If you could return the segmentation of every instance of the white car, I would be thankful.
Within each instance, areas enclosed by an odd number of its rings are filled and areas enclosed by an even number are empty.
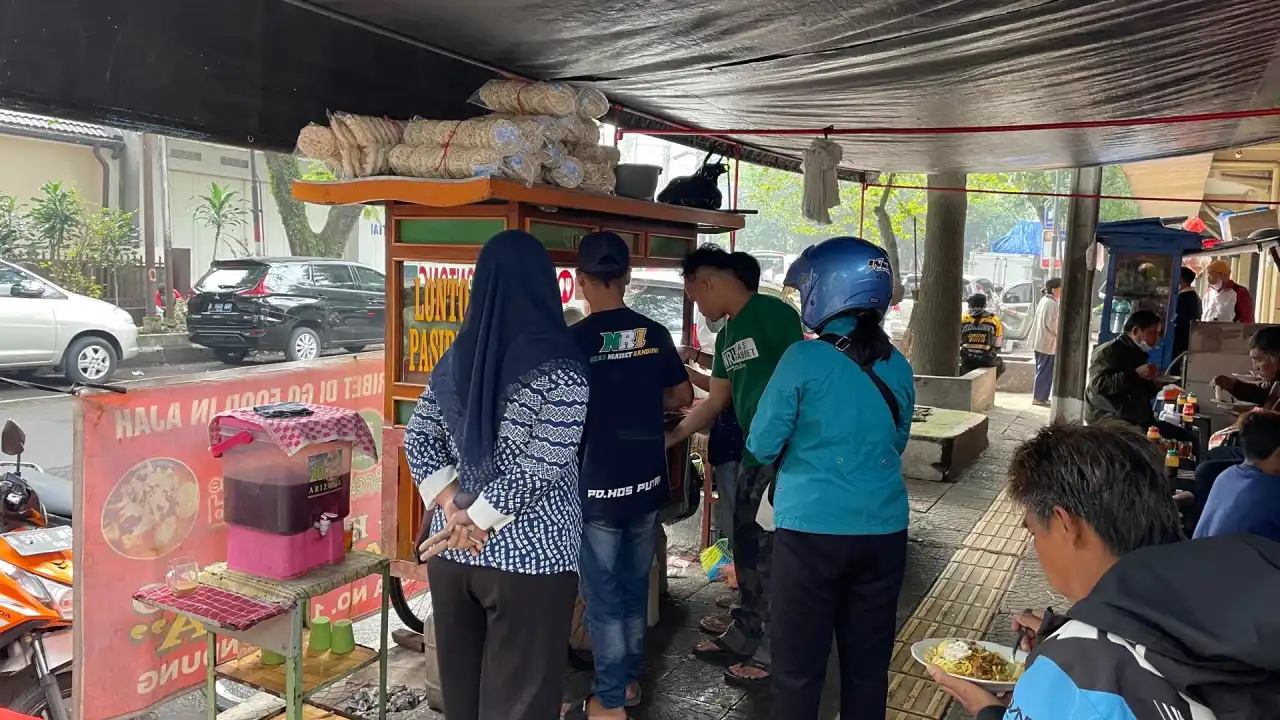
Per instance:
[[[0,372],[33,371],[51,369],[60,370],[70,381],[104,383],[116,372],[121,361],[138,356],[138,329],[129,313],[113,304],[70,292],[17,265],[0,260],[0,339]]]
[[[625,302],[629,307],[666,327],[677,347],[686,344],[685,330],[683,326],[684,282],[678,271],[662,269],[634,269],[625,297]],[[695,306],[692,313],[698,329],[698,347],[708,351],[714,348],[716,334],[710,330],[705,319]],[[766,281],[761,283],[760,292],[781,298],[784,294],[781,286]]]

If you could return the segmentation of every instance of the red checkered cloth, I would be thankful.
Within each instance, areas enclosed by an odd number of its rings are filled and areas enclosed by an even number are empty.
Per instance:
[[[266,620],[288,612],[290,608],[288,600],[274,603],[244,596],[222,589],[201,584],[193,593],[181,597],[175,596],[166,584],[134,592],[133,598],[150,605],[163,607],[196,618],[210,621],[222,628],[238,631],[246,630]]]
[[[308,445],[341,440],[352,441],[356,449],[376,461],[378,457],[377,445],[368,425],[358,412],[352,410],[322,405],[302,404],[313,412],[309,416],[278,418],[267,418],[255,413],[251,407],[226,411],[214,417],[209,426],[211,448],[224,440],[223,426],[231,430],[227,435],[233,435],[235,430],[261,430],[290,457]]]

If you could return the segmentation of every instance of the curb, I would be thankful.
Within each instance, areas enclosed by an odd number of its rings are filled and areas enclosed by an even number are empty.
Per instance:
[[[177,364],[212,361],[217,359],[211,349],[189,344],[181,345],[140,347],[139,355],[121,362],[120,367],[134,367],[169,364]]]

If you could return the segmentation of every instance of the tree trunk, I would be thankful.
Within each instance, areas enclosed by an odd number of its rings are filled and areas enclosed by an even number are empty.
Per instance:
[[[904,291],[900,270],[900,258],[897,239],[887,208],[887,204],[895,193],[895,188],[885,187],[879,203],[874,209],[878,229],[884,247],[889,257],[892,270],[893,287],[890,305],[896,305],[903,299]],[[890,173],[884,183],[888,186],[894,185],[895,176]]]
[[[341,257],[352,232],[361,216],[362,207],[357,205],[330,207],[324,227],[318,232],[312,230],[304,204],[292,196],[291,187],[292,181],[300,178],[301,174],[295,158],[291,155],[266,152],[272,194],[276,202],[288,240],[291,254],[297,256]]]
[[[928,258],[921,280],[919,296],[914,306],[907,335],[907,346],[915,373],[921,375],[954,376],[957,372],[963,285],[964,236],[967,208],[967,194],[953,191],[930,190],[927,195],[927,213],[924,257]],[[927,177],[929,187],[965,187],[966,174],[946,173]]]

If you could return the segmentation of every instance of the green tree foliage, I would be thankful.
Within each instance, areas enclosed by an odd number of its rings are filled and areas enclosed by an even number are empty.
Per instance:
[[[882,175],[879,183],[919,189],[866,188],[865,193],[857,183],[841,182],[842,205],[832,211],[833,224],[825,227],[805,220],[800,212],[803,183],[802,176],[774,169],[744,164],[740,171],[741,184],[740,207],[760,210],[758,216],[749,217],[747,227],[738,234],[738,246],[748,250],[772,250],[794,253],[825,238],[852,234],[884,245],[885,240],[877,222],[876,211],[886,193],[890,194],[883,206],[899,245],[899,272],[912,271],[913,233],[922,246],[926,230],[926,177],[919,174]],[[1046,207],[1053,207],[1054,198],[1023,195],[970,192],[964,237],[966,253],[989,250],[991,242],[1007,233],[1018,220],[1038,220]],[[967,188],[1011,192],[1055,192],[1055,172],[1030,172],[969,174]],[[1103,200],[1100,205],[1101,221],[1137,218],[1139,210],[1135,200]],[[1103,176],[1103,195],[1129,196],[1133,193],[1119,166],[1106,166]],[[1070,193],[1070,171],[1059,171],[1056,192]],[[1057,199],[1059,215],[1065,217],[1070,200]]]
[[[75,189],[58,182],[50,182],[41,187],[39,195],[33,198],[30,211],[10,196],[0,196],[0,257],[23,264],[58,285],[70,291],[96,298],[103,297],[103,288],[96,278],[98,272],[105,272],[113,288],[112,298],[118,302],[118,270],[137,264],[137,231],[133,214],[110,208],[97,209],[87,204]]]
[[[269,170],[271,191],[278,207],[292,255],[299,256],[341,257],[351,234],[362,213],[362,206],[339,206],[329,208],[323,228],[319,231],[313,230],[306,212],[306,205],[293,198],[291,185],[294,180],[304,179],[332,179],[331,173],[326,178],[309,163],[305,175],[295,155],[267,152],[266,157]]]
[[[244,226],[248,213],[238,193],[219,183],[212,182],[206,195],[199,195],[197,204],[193,211],[195,220],[214,232],[214,254],[216,258],[218,251],[224,240],[232,257],[243,257],[251,254],[248,246],[241,236],[229,234],[233,230]]]
[[[37,196],[32,199],[32,207],[28,216],[35,233],[33,240],[34,244],[29,250],[35,257],[52,260],[60,260],[66,257],[75,241],[83,234],[85,215],[84,202],[78,191],[72,187],[65,187],[61,181],[43,183]]]
[[[111,300],[118,305],[120,296],[118,277],[119,270],[139,264],[138,247],[138,232],[135,222],[134,213],[112,208],[105,208],[86,217],[84,241],[82,245],[85,258],[89,264],[106,272],[110,280],[112,291]]]
[[[31,237],[31,230],[30,223],[25,211],[25,206],[19,203],[15,197],[0,194],[0,258],[13,260],[18,259]]]

